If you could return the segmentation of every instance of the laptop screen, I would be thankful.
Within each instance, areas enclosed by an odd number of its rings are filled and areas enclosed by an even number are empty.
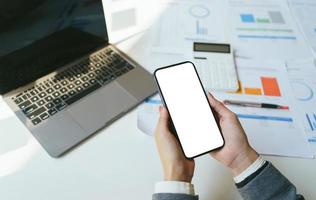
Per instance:
[[[108,39],[102,3],[102,0],[11,0],[7,1],[0,1],[0,94],[3,94],[11,90],[24,85],[51,72],[64,65],[80,57],[96,50],[108,43]]]

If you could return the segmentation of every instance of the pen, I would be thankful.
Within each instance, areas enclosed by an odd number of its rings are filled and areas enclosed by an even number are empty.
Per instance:
[[[289,110],[289,107],[287,106],[283,106],[275,104],[264,103],[248,102],[240,101],[228,100],[224,100],[224,102],[223,103],[227,105],[233,105],[247,107],[265,108],[276,109]]]

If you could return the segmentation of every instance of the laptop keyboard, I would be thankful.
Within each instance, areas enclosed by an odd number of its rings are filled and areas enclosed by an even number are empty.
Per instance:
[[[107,48],[87,58],[72,66],[67,68],[53,77],[39,83],[12,98],[12,99],[19,107],[23,112],[31,121],[33,125],[37,125],[78,100],[110,82],[134,68],[132,65],[127,62],[119,55],[110,48]]]

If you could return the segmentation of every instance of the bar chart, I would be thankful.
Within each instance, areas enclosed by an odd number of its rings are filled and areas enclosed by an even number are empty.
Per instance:
[[[242,13],[240,14],[240,18],[243,23],[262,23],[264,24],[269,23],[280,24],[284,24],[286,23],[284,18],[283,17],[282,13],[279,11],[268,11],[267,14],[267,16],[261,17],[256,17],[254,14],[250,13]]]
[[[239,14],[241,26],[236,28],[237,31],[243,32],[247,32],[247,34],[242,33],[238,35],[239,38],[244,39],[270,39],[274,40],[278,39],[283,40],[296,40],[296,37],[292,35],[286,35],[294,33],[292,29],[286,27],[286,22],[281,12],[279,11],[265,11],[267,12],[262,12],[254,14],[255,13],[241,13]],[[266,33],[261,35],[253,34],[248,34],[251,33]]]
[[[207,27],[204,27],[200,25],[200,21],[198,19],[196,22],[196,34],[199,35],[207,35],[208,34],[208,30]]]
[[[236,48],[236,52],[241,55],[254,58],[285,59],[290,59],[294,55],[298,58],[305,58],[312,55],[309,47],[306,46],[306,42],[300,33],[300,29],[297,24],[289,8],[285,6],[279,1],[267,1],[229,0],[230,12],[230,19],[232,34],[231,36],[232,42]]]
[[[239,90],[236,92],[234,93],[238,94],[255,95],[261,96],[262,95],[266,96],[281,97],[281,92],[279,84],[277,78],[273,77],[259,77],[260,81],[259,84],[261,85],[256,84],[256,86],[243,86],[242,80],[241,82],[239,79]]]

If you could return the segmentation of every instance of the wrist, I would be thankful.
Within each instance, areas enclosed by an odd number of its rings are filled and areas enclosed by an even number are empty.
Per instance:
[[[245,170],[258,159],[259,155],[258,154],[255,150],[250,147],[238,154],[234,161],[229,167],[233,175],[236,176],[243,172]]]
[[[177,181],[191,183],[193,175],[193,174],[190,169],[186,169],[185,167],[181,166],[172,166],[174,167],[170,167],[170,169],[166,170],[164,177],[164,180],[167,181]]]

